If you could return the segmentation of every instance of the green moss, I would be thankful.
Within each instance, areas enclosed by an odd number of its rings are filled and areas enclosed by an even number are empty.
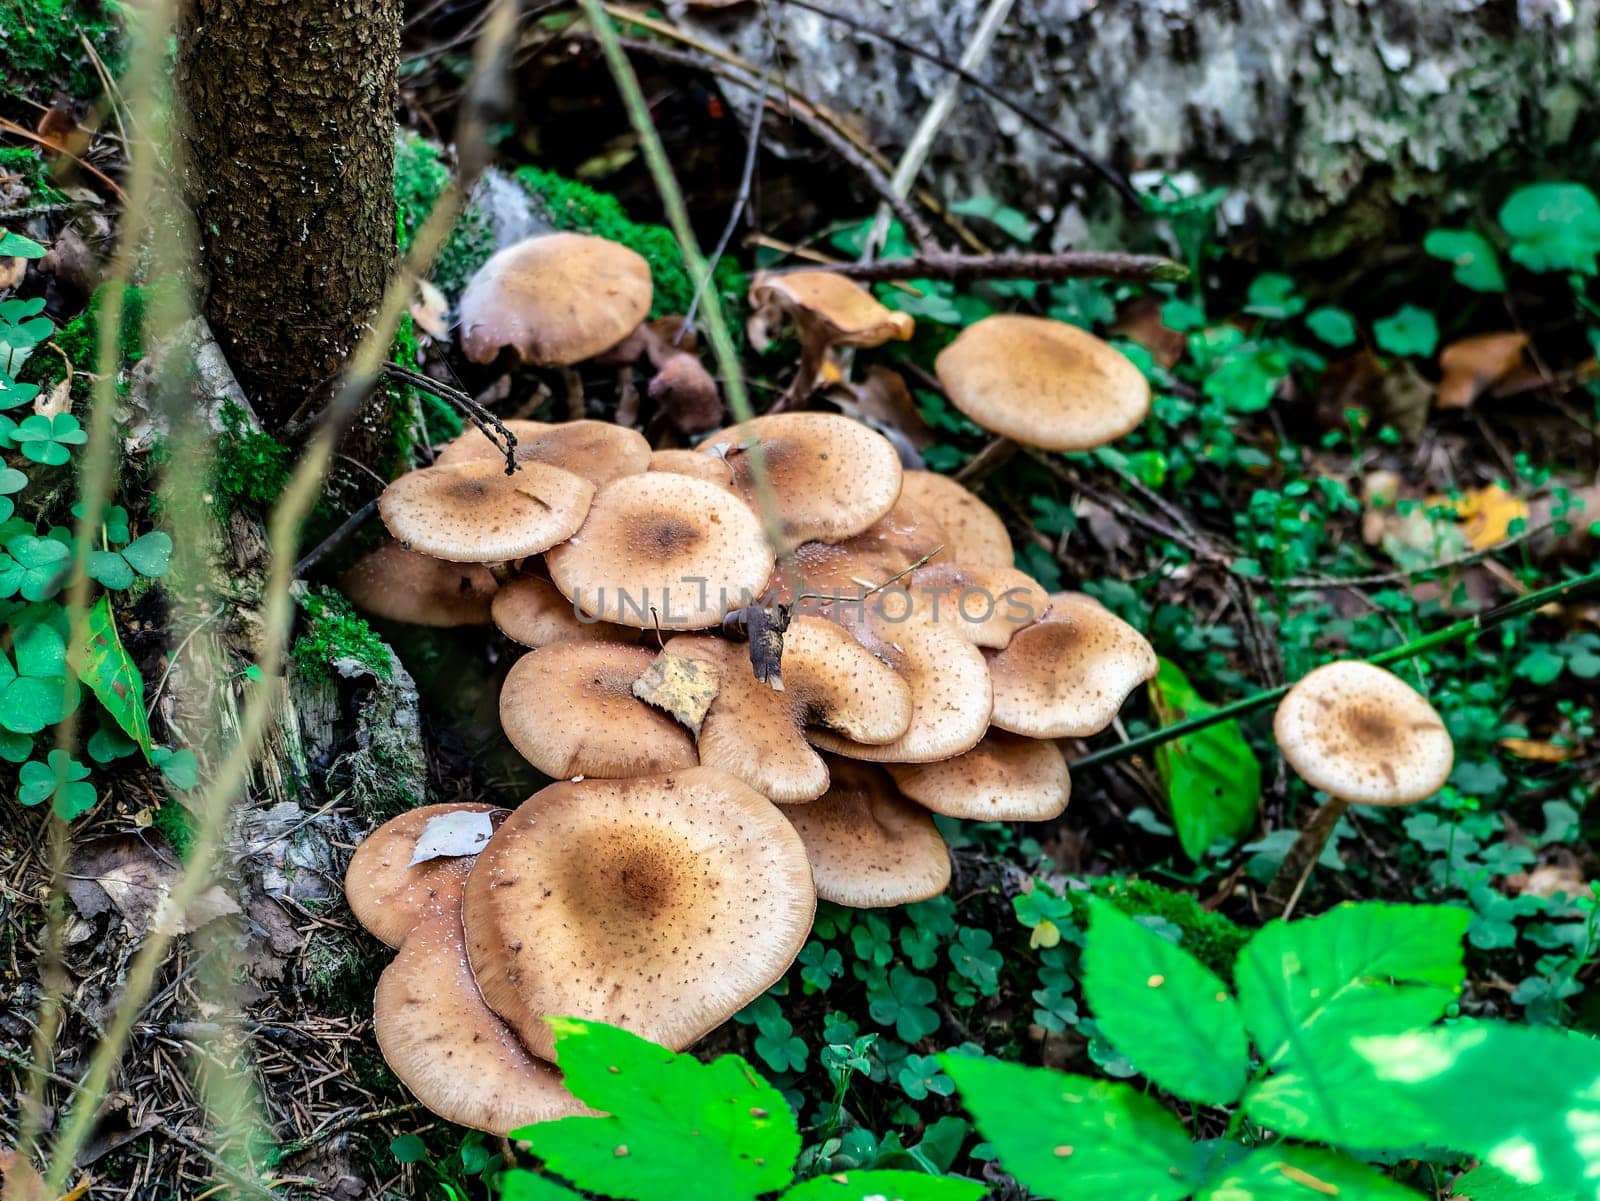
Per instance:
[[[1214,971],[1226,978],[1231,978],[1233,961],[1251,933],[1222,915],[1205,910],[1192,895],[1171,890],[1145,880],[1134,878],[1110,877],[1091,881],[1091,891],[1130,916],[1154,916],[1169,922],[1182,931],[1182,945]]]
[[[61,89],[81,99],[100,95],[101,81],[81,42],[80,35],[88,41],[113,77],[122,73],[125,63],[125,45],[121,24],[122,5],[114,0],[8,0],[0,20],[0,89],[13,93]]]
[[[154,810],[153,825],[166,839],[181,861],[187,861],[194,839],[194,819],[187,809],[177,801],[167,798]]]
[[[333,678],[333,664],[339,660],[353,660],[365,666],[379,679],[388,680],[393,676],[392,660],[387,647],[365,620],[357,614],[345,598],[333,591],[322,590],[308,593],[299,603],[306,623],[290,652],[298,669],[311,678],[328,680]]]
[[[331,925],[321,925],[310,935],[300,954],[306,989],[315,999],[335,1009],[350,1012],[371,1012],[372,994],[379,974],[393,954],[373,940]]]
[[[293,455],[288,447],[269,435],[250,429],[244,411],[230,401],[221,408],[220,416],[223,428],[214,441],[213,492],[219,512],[226,514],[241,511],[263,514],[276,503],[286,486],[292,470]]]
[[[614,240],[638,252],[650,265],[654,283],[653,315],[685,313],[694,295],[694,285],[683,264],[676,238],[666,226],[632,221],[615,198],[541,168],[526,165],[516,170],[515,177],[529,194],[547,221],[557,229],[593,234]],[[713,280],[727,307],[737,309],[743,302],[749,279],[731,259],[724,257],[713,268]]]
[[[440,148],[412,131],[402,130],[397,131],[394,179],[397,219],[397,245],[402,254],[406,253],[427,216],[453,176]],[[432,279],[448,296],[457,296],[469,278],[493,251],[493,234],[486,215],[470,206],[459,218],[433,264]]]
[[[74,398],[81,400],[87,395],[88,379],[97,370],[99,330],[98,314],[105,300],[106,286],[102,284],[92,295],[84,311],[59,328],[52,339],[61,354],[44,351],[33,354],[22,369],[21,378],[47,388],[64,379],[68,361],[75,375]],[[121,370],[143,358],[142,329],[149,304],[160,299],[153,290],[172,285],[160,283],[147,287],[132,285],[124,290],[118,350]]]
[[[20,180],[27,191],[22,205],[62,203],[67,198],[49,182],[49,169],[40,151],[33,147],[0,147],[0,177],[9,180]]]

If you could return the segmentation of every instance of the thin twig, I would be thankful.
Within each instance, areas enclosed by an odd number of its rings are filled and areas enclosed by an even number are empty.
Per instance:
[[[331,534],[299,560],[295,565],[293,574],[296,579],[303,579],[316,567],[321,560],[364,524],[377,510],[380,498],[375,497],[347,517]]]
[[[742,216],[750,201],[754,172],[758,157],[762,124],[770,81],[770,72],[763,71],[756,101],[752,108],[750,125],[739,187],[726,224],[709,258],[713,272],[725,253]],[[711,285],[711,277],[709,273],[696,287],[674,341],[681,340],[692,325],[705,288]]]
[[[984,255],[935,252],[873,262],[840,265],[829,269],[862,282],[881,282],[922,278],[964,283],[987,279],[1014,279],[1051,281],[1072,278],[1109,278],[1140,282],[1173,282],[1188,278],[1188,269],[1181,264],[1161,256],[1087,250],[1052,253],[1021,253]]]
[[[496,445],[507,460],[506,475],[515,473],[517,437],[499,417],[465,391],[394,362],[384,363],[385,374],[457,406],[490,442]]]

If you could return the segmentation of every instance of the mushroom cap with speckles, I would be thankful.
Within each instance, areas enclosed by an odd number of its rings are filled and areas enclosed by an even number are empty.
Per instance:
[[[943,557],[951,561],[1003,567],[1013,566],[1015,560],[1014,551],[1004,523],[992,508],[956,480],[936,472],[909,470],[903,473],[902,495],[940,524],[946,532],[946,548]]]
[[[878,766],[832,757],[828,763],[832,784],[825,795],[812,803],[783,810],[805,845],[819,898],[842,905],[866,908],[905,904],[937,896],[947,888],[951,874],[950,856],[929,812],[900,796],[888,775]]]
[[[509,1027],[489,1009],[479,991],[467,959],[460,904],[419,923],[379,979],[374,999],[374,1033],[388,1065],[423,1105],[447,1121],[499,1135],[531,1123],[591,1112],[563,1086],[559,1072],[549,1063],[530,1055]]]
[[[990,821],[1038,821],[1054,819],[1064,811],[1070,797],[1070,778],[1065,757],[1056,742],[1027,738],[992,728],[976,747],[962,755],[935,763],[910,765],[888,764],[888,769],[903,794],[936,813],[969,820]]]
[[[683,1049],[760,995],[786,972],[809,935],[817,899],[804,846],[794,828],[768,800],[728,774],[698,767],[659,776],[553,784],[533,796],[508,818],[482,853],[467,885],[464,913],[470,962],[483,996],[537,1055],[552,1056],[552,1038],[543,1015],[555,1014],[609,1022],[678,1051]]]
[[[859,641],[904,678],[912,694],[913,716],[905,733],[891,742],[873,745],[855,742],[829,729],[812,730],[808,736],[813,744],[834,754],[878,762],[932,762],[964,753],[978,744],[990,722],[993,694],[982,652],[961,637],[938,626],[916,621],[894,622],[868,608],[867,619],[852,630]]]
[[[517,440],[513,454],[517,463],[541,462],[586,478],[595,488],[621,477],[646,471],[652,458],[649,444],[639,431],[607,422],[585,419],[561,423],[549,423],[514,419],[503,422]],[[465,463],[488,461],[504,466],[505,458],[501,448],[474,425],[441,448],[434,466],[453,466]]]
[[[925,512],[902,495],[887,514],[860,533],[840,543],[808,542],[796,547],[770,583],[775,600],[791,604],[797,595],[807,595],[805,603],[825,614],[842,607],[829,604],[831,598],[859,598],[936,551],[942,559],[946,531]],[[844,610],[854,610],[860,606],[845,604]]]
[[[342,577],[339,588],[359,610],[383,619],[438,628],[488,624],[496,585],[493,575],[481,564],[449,562],[386,542],[357,561]]]
[[[380,825],[358,845],[347,868],[344,885],[347,901],[355,917],[365,929],[390,946],[400,946],[414,926],[430,914],[459,908],[462,888],[475,856],[441,857],[410,865],[418,839],[431,819],[451,813],[493,813],[497,807],[488,804],[453,803],[422,806],[401,814]]]
[[[1426,699],[1390,671],[1361,661],[1338,661],[1318,667],[1294,685],[1279,706],[1274,719],[1274,737],[1287,762],[1307,783],[1347,802],[1380,805],[1405,805],[1424,799],[1442,788],[1453,767],[1453,744],[1440,716]]]
[[[868,289],[838,273],[820,270],[805,270],[758,276],[750,287],[750,302],[758,308],[775,304],[792,315],[801,327],[815,329],[827,346],[877,347],[891,340],[906,340],[914,333],[915,321],[909,314],[892,310],[881,304]]]
[[[642,646],[603,642],[556,641],[521,657],[509,671],[500,695],[500,720],[508,740],[537,770],[558,779],[582,776],[614,778],[657,773],[694,765],[698,759],[689,733],[672,718],[633,696],[632,685],[649,667],[655,652]]]
[[[759,594],[773,571],[774,558],[755,513],[725,489],[695,478],[664,472],[650,472],[618,479],[598,490],[584,525],[569,540],[549,551],[545,560],[553,582],[585,615],[635,628],[702,629],[718,625],[726,615]]]
[[[1002,650],[1020,630],[1044,618],[1051,603],[1049,595],[1042,586],[1018,568],[943,561],[943,556],[913,572],[903,585],[911,600],[910,620],[932,622],[951,630],[975,645]]]
[[[506,348],[513,349],[523,362],[546,367],[569,366],[604,352],[631,334],[647,317],[654,294],[648,261],[631,249],[603,238],[563,232],[539,235],[514,244],[493,255],[468,283],[459,302],[461,344],[470,361],[490,363]]]
[[[781,668],[786,693],[795,699],[806,724],[823,726],[859,743],[884,744],[902,737],[909,729],[914,709],[911,688],[895,670],[868,650],[843,626],[816,616],[794,616],[785,632]]]
[[[1085,737],[1108,727],[1131,691],[1156,673],[1159,664],[1152,646],[1134,628],[1088,597],[1057,593],[1045,619],[1018,632],[1005,650],[988,653],[988,668],[994,690],[993,724],[998,728],[1035,738]]]
[[[936,357],[936,372],[952,404],[985,429],[1027,445],[1054,450],[1087,450],[1106,444],[1129,433],[1143,420],[1150,407],[1150,388],[1144,376],[1128,357],[1097,337],[1065,322],[1025,315],[1005,314],[986,317],[967,327]]]
[[[717,456],[690,449],[665,449],[652,452],[648,471],[687,475],[724,488],[732,488],[732,471],[730,465]]]
[[[732,488],[759,512],[752,443],[760,447],[785,540],[780,553],[807,541],[837,543],[862,532],[890,512],[901,491],[902,467],[893,445],[870,427],[837,413],[793,412],[761,416],[711,435],[698,449],[703,453],[723,457],[732,472]]]
[[[537,554],[571,537],[582,526],[596,489],[581,477],[548,464],[527,463],[508,476],[502,463],[486,461],[411,471],[390,483],[379,499],[379,514],[389,531],[405,548],[453,562],[501,562]]]
[[[494,624],[507,637],[525,646],[536,649],[553,643],[570,641],[591,642],[631,642],[637,638],[638,631],[603,622],[591,622],[580,619],[569,600],[548,580],[538,576],[519,576],[503,584],[492,598],[491,613]]]

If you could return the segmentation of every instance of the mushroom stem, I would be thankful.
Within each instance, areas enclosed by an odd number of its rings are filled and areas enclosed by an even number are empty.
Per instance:
[[[574,421],[583,419],[586,413],[584,391],[581,376],[575,368],[569,366],[562,369],[568,420]]]
[[[1010,438],[1000,437],[991,441],[954,475],[954,480],[970,486],[982,480],[1009,461],[1020,449],[1019,444]]]
[[[1349,807],[1348,803],[1337,797],[1331,797],[1312,816],[1283,860],[1268,889],[1268,898],[1279,910],[1279,916],[1287,919],[1296,905],[1332,832]]]
[[[801,346],[801,357],[797,372],[787,389],[769,409],[770,413],[782,412],[796,407],[804,402],[815,389],[827,357],[828,343],[826,339],[812,336],[802,329]]]
[[[640,402],[639,392],[634,380],[634,372],[631,365],[622,365],[617,368],[617,393],[618,399],[615,417],[615,424],[631,428],[637,428]]]

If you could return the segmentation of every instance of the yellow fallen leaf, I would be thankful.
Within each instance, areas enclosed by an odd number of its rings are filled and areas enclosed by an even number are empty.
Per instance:
[[[1428,504],[1452,506],[1460,522],[1468,544],[1472,550],[1481,550],[1500,543],[1510,536],[1512,524],[1519,521],[1526,522],[1528,515],[1527,501],[1512,494],[1499,484],[1495,483],[1480,488],[1468,490],[1458,501],[1442,496],[1428,497]]]
[[[1563,746],[1547,741],[1509,737],[1498,740],[1500,747],[1516,757],[1527,760],[1552,763],[1566,762],[1577,754],[1577,748],[1570,746]]]

